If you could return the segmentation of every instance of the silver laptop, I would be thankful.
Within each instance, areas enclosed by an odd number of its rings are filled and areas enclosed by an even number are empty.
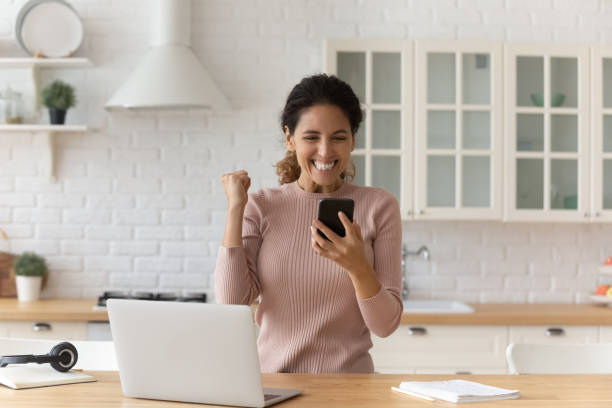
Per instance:
[[[107,305],[109,318],[117,359],[123,393],[130,397],[250,407],[266,407],[301,394],[301,390],[262,388],[260,369],[255,337],[255,328],[249,306],[133,300],[109,299]]]

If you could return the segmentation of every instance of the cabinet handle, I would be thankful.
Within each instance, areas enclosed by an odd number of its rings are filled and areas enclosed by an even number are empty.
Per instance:
[[[48,323],[35,323],[33,326],[33,331],[37,332],[50,331],[52,330],[52,326]]]
[[[407,213],[408,216],[412,216],[413,215],[413,211],[412,210],[408,210]]]
[[[419,213],[420,215],[424,215],[425,213],[425,211],[424,210],[420,210]]]
[[[555,337],[564,336],[565,334],[565,332],[563,328],[556,328],[552,327],[554,328],[548,328],[546,331],[546,335],[550,337]]]
[[[473,374],[469,371],[463,370],[458,370],[460,371],[456,371],[455,374],[460,375],[469,375]]]
[[[585,212],[584,215],[585,218],[588,218],[589,217],[589,213],[587,212]]]
[[[596,217],[600,217],[601,213],[600,215],[600,212],[596,212],[595,215]]]
[[[411,335],[415,335],[422,336],[427,334],[427,332],[426,328],[422,327],[410,327],[408,330],[408,334]]]

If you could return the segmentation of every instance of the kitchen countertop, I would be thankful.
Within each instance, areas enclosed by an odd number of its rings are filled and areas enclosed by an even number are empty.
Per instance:
[[[401,323],[405,325],[521,325],[612,325],[612,308],[586,304],[470,304],[476,311],[470,314],[403,314]],[[0,298],[0,320],[27,321],[39,320],[54,321],[108,321],[108,316],[105,310],[94,310],[96,299],[47,299],[31,302],[19,302],[14,298]]]
[[[468,314],[424,314],[404,313],[401,320],[401,324],[410,325],[419,324],[442,325],[612,325],[612,308],[589,304],[470,304],[474,309],[474,313]]]
[[[92,299],[42,299],[37,301],[27,302],[20,302],[15,298],[0,298],[0,320],[27,321],[78,321],[82,322],[87,321],[108,321],[107,310],[93,310],[98,300]]]

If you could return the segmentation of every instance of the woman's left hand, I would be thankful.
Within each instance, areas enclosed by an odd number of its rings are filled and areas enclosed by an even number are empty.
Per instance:
[[[335,233],[323,223],[315,218],[311,227],[311,243],[313,248],[319,255],[332,260],[344,268],[353,276],[368,273],[371,269],[365,253],[363,238],[360,227],[355,221],[351,222],[343,212],[339,212],[338,215],[345,229],[345,236],[341,237]],[[327,240],[318,233],[317,229],[324,233],[328,237],[330,241]]]

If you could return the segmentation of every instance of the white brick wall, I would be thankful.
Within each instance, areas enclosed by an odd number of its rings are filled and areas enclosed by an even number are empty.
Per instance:
[[[244,167],[252,173],[254,190],[277,183],[272,165],[283,156],[284,149],[277,119],[288,91],[302,76],[322,70],[324,38],[469,39],[571,43],[606,43],[612,38],[610,1],[600,0],[192,0],[192,47],[234,107],[233,111],[210,114],[202,111],[147,113],[106,113],[102,107],[147,49],[150,0],[71,0],[83,19],[86,35],[78,56],[88,56],[96,66],[89,70],[43,71],[43,83],[59,77],[75,84],[80,105],[68,114],[68,123],[86,122],[93,130],[85,135],[62,135],[57,138],[58,184],[48,184],[38,163],[42,152],[39,138],[21,134],[3,134],[0,149],[0,226],[10,235],[10,241],[0,241],[0,249],[21,252],[32,249],[47,257],[52,274],[44,296],[94,296],[104,289],[212,291],[212,274],[224,224],[225,199],[218,179],[221,173]],[[503,224],[494,222],[413,222],[404,224],[404,243],[413,250],[426,243],[431,251],[431,262],[415,258],[408,261],[410,295],[416,298],[452,298],[477,302],[583,302],[598,281],[597,266],[605,256],[612,255],[612,225]],[[12,17],[23,0],[0,0],[0,56],[24,56],[12,38]],[[0,85],[9,78],[19,84],[21,73],[10,71],[0,76]]]

